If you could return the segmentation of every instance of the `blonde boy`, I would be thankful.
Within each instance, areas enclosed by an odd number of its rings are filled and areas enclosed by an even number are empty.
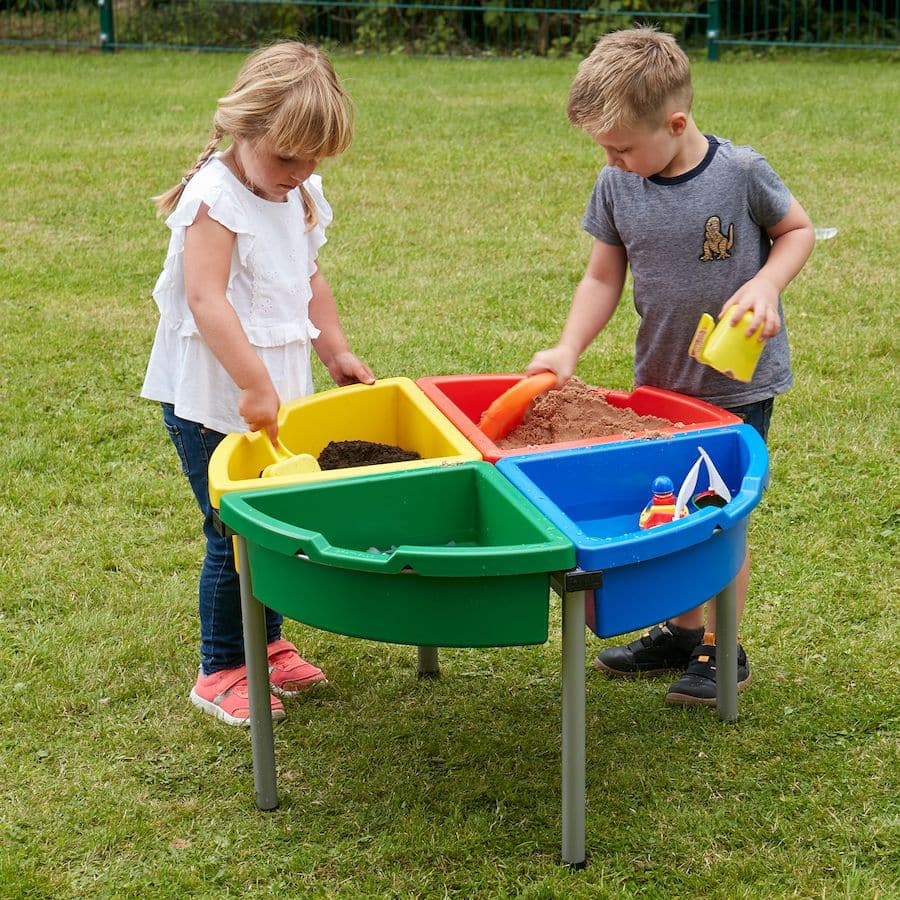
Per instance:
[[[736,413],[766,438],[774,397],[791,387],[792,377],[780,293],[803,267],[815,242],[810,219],[762,156],[750,149],[701,132],[691,116],[692,89],[689,61],[673,37],[648,27],[606,34],[580,66],[569,94],[569,122],[587,132],[604,150],[607,164],[599,174],[582,223],[595,240],[557,346],[536,353],[526,371],[554,371],[561,387],[573,373],[580,355],[611,319],[621,295],[628,266],[633,275],[635,307],[640,317],[634,360],[635,386],[649,384],[695,396]],[[684,670],[684,676],[667,690],[667,703],[715,705],[715,602],[708,603],[705,629],[703,605],[674,617],[628,645],[605,648],[593,665],[610,676],[650,675],[674,669]],[[688,356],[688,347],[702,312],[738,322],[748,309],[753,313],[749,334],[761,326],[766,345],[751,383],[733,381]],[[749,555],[738,576],[738,616],[743,612],[749,574]],[[752,680],[745,652],[738,647],[739,687],[745,688]]]

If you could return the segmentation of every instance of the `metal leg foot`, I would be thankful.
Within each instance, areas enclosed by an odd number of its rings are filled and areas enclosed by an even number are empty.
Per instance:
[[[418,655],[417,674],[419,678],[437,678],[440,674],[440,668],[438,656],[438,648],[430,646],[418,646]]]

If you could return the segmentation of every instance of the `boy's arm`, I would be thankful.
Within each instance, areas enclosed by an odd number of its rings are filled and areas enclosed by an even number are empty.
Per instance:
[[[614,313],[620,298],[625,279],[627,259],[624,247],[607,244],[595,239],[585,274],[576,289],[563,331],[556,346],[536,353],[526,369],[527,375],[547,370],[557,374],[557,388],[561,388],[572,375],[580,355],[605,326]]]
[[[274,442],[277,436],[277,416],[280,400],[267,370],[248,340],[237,314],[225,296],[235,235],[208,215],[208,207],[202,203],[194,221],[185,231],[183,262],[186,298],[189,308],[203,340],[240,390],[239,413],[252,431],[266,429]]]
[[[779,295],[802,268],[812,251],[815,241],[815,233],[810,217],[793,197],[788,212],[782,220],[766,231],[773,243],[767,260],[757,274],[743,285],[723,306],[719,314],[720,319],[730,312],[732,324],[736,324],[748,309],[754,314],[747,332],[749,337],[762,324],[760,339],[769,339],[782,328],[777,306]]]
[[[359,382],[371,384],[375,381],[374,375],[368,366],[350,351],[342,329],[333,293],[319,267],[311,278],[312,298],[309,304],[309,318],[322,334],[312,342],[317,354],[336,384],[345,385]]]

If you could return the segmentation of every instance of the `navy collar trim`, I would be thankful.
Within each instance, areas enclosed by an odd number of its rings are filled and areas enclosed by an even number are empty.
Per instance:
[[[673,177],[655,176],[651,176],[648,180],[656,184],[664,186],[668,186],[680,184],[691,180],[701,174],[712,162],[719,146],[718,140],[712,135],[705,135],[709,145],[706,153],[703,159],[695,168],[684,173]]]

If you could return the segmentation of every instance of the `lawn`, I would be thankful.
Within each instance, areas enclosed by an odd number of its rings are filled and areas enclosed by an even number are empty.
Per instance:
[[[900,895],[900,665],[897,654],[897,280],[900,83],[890,60],[816,56],[697,63],[695,116],[701,128],[758,147],[782,175],[818,226],[839,228],[837,238],[822,242],[785,297],[797,385],[777,403],[770,440],[772,485],[750,523],[754,568],[742,636],[755,674],[736,725],[723,725],[712,711],[665,708],[666,678],[622,684],[588,673],[587,867],[578,873],[559,866],[559,603],[552,602],[551,641],[535,648],[442,651],[442,679],[417,681],[415,649],[350,639],[288,623],[286,633],[329,674],[330,686],[316,698],[288,702],[289,720],[275,729],[281,808],[267,815],[253,807],[249,735],[201,715],[186,699],[197,665],[196,579],[202,551],[195,507],[155,407],[137,397],[157,317],[150,294],[168,239],[148,199],[176,181],[206,141],[211,112],[240,62],[237,56],[133,52],[106,56],[20,52],[0,55],[0,149],[4,174],[0,260],[0,688],[0,893],[5,897],[717,897],[894,897]],[[353,347],[381,376],[518,371],[557,335],[590,246],[578,223],[601,159],[596,148],[565,122],[565,99],[575,61],[337,57],[336,64],[358,105],[357,139],[348,154],[321,167],[336,218],[321,256]],[[584,381],[628,389],[636,317],[627,301],[578,367]]]

